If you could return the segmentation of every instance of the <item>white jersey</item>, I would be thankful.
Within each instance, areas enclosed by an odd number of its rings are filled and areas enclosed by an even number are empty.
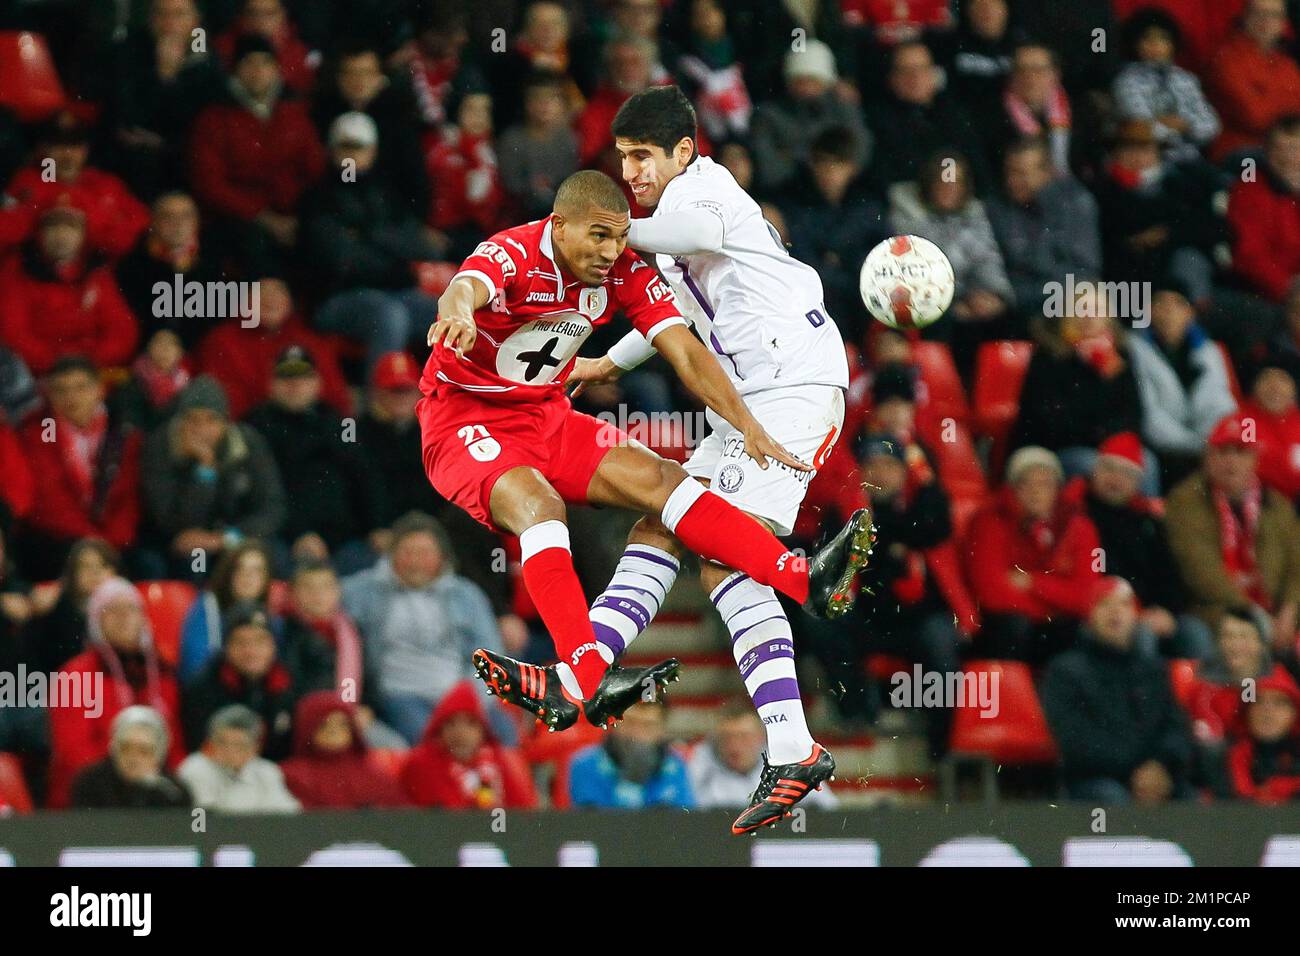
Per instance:
[[[847,388],[848,368],[842,337],[823,304],[823,288],[817,271],[789,255],[774,228],[764,218],[758,204],[739,185],[725,167],[701,155],[666,186],[653,216],[685,210],[703,210],[720,217],[724,230],[721,250],[681,256],[656,255],[657,265],[676,293],[685,313],[742,395],[774,388],[818,384]]]

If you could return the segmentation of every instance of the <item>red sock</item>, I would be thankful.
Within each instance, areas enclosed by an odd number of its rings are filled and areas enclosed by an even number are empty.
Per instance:
[[[710,559],[747,574],[755,581],[772,587],[802,604],[809,596],[807,561],[791,552],[762,524],[707,490],[693,479],[688,479],[672,493],[663,511],[663,521],[688,548],[701,557]]]
[[[568,665],[580,686],[583,699],[589,699],[595,692],[608,666],[599,653],[589,617],[588,603],[577,578],[569,545],[568,528],[561,522],[553,520],[533,526],[520,535],[523,577],[526,588],[553,639],[560,661]]]

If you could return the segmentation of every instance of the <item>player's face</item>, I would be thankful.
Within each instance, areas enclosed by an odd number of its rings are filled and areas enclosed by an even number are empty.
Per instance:
[[[615,144],[621,160],[622,176],[631,188],[638,205],[644,208],[655,208],[668,183],[686,168],[694,152],[694,144],[690,138],[682,138],[670,153],[658,145],[617,137]]]
[[[576,279],[586,285],[596,286],[602,283],[625,248],[630,225],[629,213],[594,209],[579,217],[567,219],[557,214],[553,222],[553,241],[562,266]]]

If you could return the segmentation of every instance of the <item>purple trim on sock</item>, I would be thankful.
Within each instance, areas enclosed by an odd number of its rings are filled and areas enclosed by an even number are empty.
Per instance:
[[[674,560],[656,555],[646,552],[629,549],[624,552],[624,556],[632,556],[658,564],[669,568],[676,573],[680,570],[680,564]]]
[[[748,653],[740,662],[738,666],[742,679],[747,678],[759,664],[779,658],[794,659],[794,651],[792,643],[786,639],[766,643]]]
[[[750,580],[749,576],[739,572],[730,582],[723,586],[722,590],[715,596],[711,598],[712,602],[717,606],[727,592],[742,581]]]
[[[621,635],[612,627],[601,622],[591,621],[592,626],[596,639],[610,648],[616,658],[626,650],[626,643]]]
[[[774,703],[801,699],[797,680],[793,678],[785,678],[763,683],[752,695],[752,699],[756,708]]]
[[[638,633],[648,627],[651,615],[647,609],[639,603],[626,598],[602,595],[594,603],[592,609],[605,608],[618,612],[633,622],[638,627]]]
[[[731,639],[733,644],[738,640],[746,633],[761,624],[774,620],[786,620],[785,614],[778,614],[742,628],[733,634]],[[772,640],[787,640],[784,638],[775,638]],[[792,650],[790,656],[794,656]]]
[[[779,602],[772,599],[768,599],[739,609],[726,617],[723,622],[728,624],[737,616],[747,611],[764,606],[766,604],[775,604],[779,606]]]

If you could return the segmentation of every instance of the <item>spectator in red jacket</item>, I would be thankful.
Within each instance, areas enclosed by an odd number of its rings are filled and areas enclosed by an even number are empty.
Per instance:
[[[171,737],[171,753],[167,765],[174,769],[184,754],[180,745],[179,696],[176,678],[157,654],[141,596],[133,584],[114,576],[95,588],[88,606],[87,650],[68,661],[61,671],[61,685],[80,688],[81,700],[74,706],[50,706],[51,755],[48,806],[66,807],[72,780],[79,770],[108,756],[110,728],[114,718],[126,707],[139,704],[151,706],[165,717]]]
[[[435,709],[420,742],[412,749],[402,773],[402,784],[410,801],[418,806],[455,809],[534,808],[537,804],[537,796],[526,765],[516,750],[499,744],[488,725],[479,693],[472,681],[465,680],[453,687]]]
[[[1285,298],[1292,281],[1300,272],[1300,114],[1279,119],[1268,132],[1264,161],[1250,180],[1237,183],[1229,195],[1228,219],[1234,233],[1233,266],[1237,274],[1258,293],[1280,303]]]
[[[205,337],[196,352],[197,373],[212,375],[226,390],[232,419],[242,419],[247,412],[268,398],[273,369],[278,356],[291,345],[300,345],[312,356],[321,379],[322,399],[342,415],[351,415],[352,401],[334,348],[327,340],[307,327],[295,312],[289,286],[280,278],[259,279],[260,301],[259,322],[256,327],[244,328],[239,319],[231,319],[220,325]]]
[[[441,235],[438,245],[446,245],[445,259],[458,260],[468,255],[481,238],[496,231],[501,223],[501,211],[505,198],[492,139],[493,131],[493,100],[487,93],[470,93],[462,98],[458,108],[457,125],[445,128],[441,140],[431,147],[427,156],[428,171],[434,194],[428,223]]]
[[[58,360],[43,382],[49,410],[31,418],[22,435],[25,456],[41,482],[37,499],[26,520],[29,559],[25,570],[41,579],[56,576],[75,542],[82,537],[98,537],[122,551],[134,544],[140,515],[139,484],[140,433],[124,425],[105,403],[105,390],[93,362],[78,356],[69,356]]]
[[[399,784],[370,760],[353,704],[343,701],[336,691],[315,691],[298,701],[294,722],[294,755],[281,765],[288,788],[307,810],[322,808],[353,809],[368,807],[395,807],[408,805]]]
[[[264,266],[275,261],[294,245],[298,224],[296,207],[304,191],[324,173],[326,156],[304,103],[284,97],[282,74],[271,43],[260,35],[244,35],[235,43],[228,101],[209,106],[197,118],[192,132],[191,173],[194,195],[222,229],[226,252]]]
[[[33,505],[36,490],[35,479],[29,462],[23,452],[18,433],[4,419],[0,417],[0,461],[5,465],[0,470],[0,526],[4,525],[6,521],[25,517]]]
[[[242,37],[250,35],[264,38],[272,47],[285,87],[297,94],[306,95],[312,93],[317,68],[321,58],[319,52],[311,50],[302,41],[280,0],[245,0],[239,15],[232,27],[216,39],[215,46],[227,69],[233,69],[239,41]]]
[[[1006,468],[1007,483],[992,503],[972,519],[966,542],[967,574],[985,622],[980,636],[988,656],[1040,662],[1072,641],[1078,620],[1087,615],[1091,583],[1098,573],[1099,537],[1093,523],[1077,508],[1064,503],[1060,495],[1063,473],[1057,457],[1042,447],[1028,446],[1012,455]]]
[[[21,357],[34,374],[45,374],[61,355],[82,354],[101,367],[126,365],[134,354],[138,339],[137,324],[118,288],[112,273],[86,256],[86,214],[73,207],[56,206],[43,212],[34,239],[0,271],[0,337]]]
[[[1300,713],[1300,689],[1287,673],[1273,673],[1256,684],[1257,698],[1244,706],[1247,736],[1233,744],[1228,753],[1228,773],[1233,795],[1264,804],[1276,804],[1300,798],[1300,741],[1297,718]]]
[[[1275,663],[1258,617],[1247,612],[1230,609],[1221,616],[1216,633],[1214,655],[1199,667],[1186,696],[1186,707],[1192,722],[1193,733],[1206,765],[1221,758],[1225,740],[1244,734],[1245,728],[1242,718],[1243,695],[1246,689],[1271,675],[1286,673],[1282,664]]]
[[[1261,481],[1295,502],[1300,495],[1300,410],[1297,406],[1297,384],[1288,372],[1276,367],[1268,367],[1261,370],[1256,378],[1250,398],[1242,404],[1242,414],[1256,423],[1256,437],[1259,448],[1259,473]]]
[[[1206,78],[1207,93],[1222,119],[1223,129],[1212,150],[1214,160],[1227,159],[1236,151],[1258,146],[1271,126],[1283,116],[1300,112],[1300,65],[1281,48],[1288,22],[1285,0],[1250,0],[1243,11],[1240,28],[1221,45],[1211,61]]]
[[[55,206],[68,206],[80,210],[85,216],[87,250],[114,260],[125,255],[134,245],[148,223],[148,208],[131,194],[124,182],[116,176],[88,165],[89,151],[89,132],[70,113],[62,113],[49,123],[38,140],[35,163],[17,171],[6,191],[25,211],[0,212],[0,216],[28,216],[29,223],[39,218],[42,212]]]

